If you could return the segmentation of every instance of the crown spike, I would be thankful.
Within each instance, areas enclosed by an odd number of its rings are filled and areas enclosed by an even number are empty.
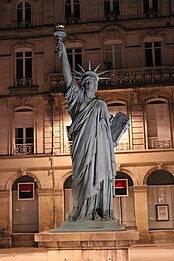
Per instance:
[[[85,72],[85,71],[82,67],[82,66],[78,64],[78,65],[83,72]]]
[[[91,72],[91,63],[89,59],[89,69]]]
[[[99,80],[109,80],[109,78],[105,77],[99,77]]]
[[[94,72],[96,72],[100,66],[102,64],[99,64],[94,70]]]
[[[82,74],[79,72],[73,69],[74,72],[81,76]]]
[[[108,71],[104,71],[97,74],[100,75],[105,73],[108,73]]]

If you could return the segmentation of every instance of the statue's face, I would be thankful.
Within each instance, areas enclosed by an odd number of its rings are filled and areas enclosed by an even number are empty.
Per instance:
[[[97,80],[93,77],[91,76],[89,76],[85,78],[83,84],[85,91],[88,92],[96,93],[98,85],[98,84]]]

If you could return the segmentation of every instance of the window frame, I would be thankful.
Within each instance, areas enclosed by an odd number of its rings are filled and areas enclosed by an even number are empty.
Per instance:
[[[159,14],[159,0],[144,0],[143,3],[143,10],[145,17],[157,17]]]
[[[127,151],[132,149],[131,138],[131,131],[129,127],[128,130],[123,135],[120,140],[118,144],[115,148],[114,150],[117,151]],[[129,115],[128,106],[129,105],[125,102],[121,100],[116,100],[118,101],[114,101],[107,103],[108,110],[110,115],[114,116],[112,117],[116,116],[112,114],[111,115],[113,108],[118,108],[117,110],[115,109],[114,112],[115,114],[120,111],[121,112],[125,113],[125,114]],[[121,109],[121,107],[124,107],[124,110]]]
[[[68,54],[68,50],[72,50],[72,67],[70,62],[70,64],[71,70],[75,70],[79,71],[79,67],[77,65],[77,68],[75,68],[76,62],[75,54],[75,50],[80,49],[81,51],[81,65],[80,63],[81,67],[83,63],[83,47],[82,43],[76,42],[72,43],[66,43],[65,45],[67,50],[67,54]]]
[[[144,51],[145,59],[146,67],[153,67],[162,66],[163,64],[162,45],[162,41],[151,41],[153,42],[147,41],[149,42],[144,42]],[[147,62],[148,57],[147,57],[146,53],[148,53],[145,51],[150,50],[151,50],[151,55],[152,65],[148,65]],[[160,50],[160,65],[156,65],[157,60],[156,56],[157,50]],[[145,46],[147,44],[151,44],[151,48],[150,46],[149,48]],[[160,47],[154,45],[157,43],[160,43]]]
[[[33,52],[32,48],[28,48],[26,47],[24,48],[17,48],[15,51],[15,85],[16,87],[25,86],[32,86],[33,84]],[[22,78],[17,78],[18,71],[17,66],[17,62],[18,60],[22,60]],[[26,76],[27,59],[29,59],[30,57],[31,63],[31,77],[26,77],[27,75]],[[22,53],[22,56],[18,58],[17,55],[17,53]],[[31,53],[31,56],[26,57],[26,53]],[[23,59],[20,59],[21,58]]]
[[[118,0],[104,0],[104,14],[105,16],[109,16],[111,14],[114,16],[118,16],[120,13],[120,1]],[[114,1],[117,6],[118,4],[118,10],[114,10]],[[106,8],[106,4],[109,3],[109,7],[107,12]]]
[[[16,21],[17,27],[27,27],[31,26],[32,22],[32,6],[30,1],[21,0],[23,1],[19,1],[16,6]],[[27,9],[30,11],[30,18],[27,22],[26,18],[27,14],[26,15]],[[18,13],[21,8],[21,11],[21,21],[18,21]],[[21,4],[22,5],[20,9],[19,5]],[[27,3],[29,6],[28,8],[26,5]]]
[[[109,54],[110,52],[112,59],[110,60],[112,60],[111,64],[113,64],[111,68],[112,69],[106,68],[108,70],[118,70],[123,68],[123,45],[122,41],[108,41],[104,43],[104,64],[105,62],[107,63],[111,61],[107,61],[106,56],[106,48],[107,46],[111,46],[111,52],[108,51]],[[117,52],[118,52],[120,56],[119,59],[120,57],[120,62],[121,66],[116,67],[116,58]],[[120,50],[117,51],[116,46],[120,46],[121,47]]]
[[[27,107],[21,107],[14,110],[13,129],[11,130],[13,130],[12,154],[16,156],[23,155],[34,155],[35,153],[35,148],[36,144],[35,139],[35,123],[34,112],[33,108]],[[29,117],[32,117],[31,123],[26,123],[25,120],[23,124],[20,122],[19,124],[18,120],[14,118],[16,117],[20,117],[20,115],[16,115],[15,117],[15,114],[19,113],[23,113],[25,114],[25,112],[27,113],[31,112],[31,116]],[[18,129],[23,129],[22,139],[22,143],[16,143],[17,138],[16,137],[16,130]],[[33,143],[31,143],[27,142],[27,137],[26,130],[28,129],[31,128],[33,129],[33,133],[32,137]],[[20,152],[20,146],[19,147],[19,153],[18,150],[18,145],[22,145],[21,146],[22,152]],[[22,115],[21,121],[27,117],[24,115]],[[27,151],[28,149],[28,153]],[[30,147],[27,147],[28,146]]]
[[[64,9],[65,7],[65,19],[67,23],[78,23],[80,20],[80,1],[78,0],[71,0],[67,1],[67,0],[65,2]],[[77,9],[78,7],[78,11],[76,14],[76,4],[78,6]],[[66,12],[67,8],[68,7],[69,7],[69,11],[68,13]]]
[[[146,100],[145,104],[145,125],[146,141],[146,149],[150,150],[153,149],[160,149],[158,146],[161,146],[161,148],[162,149],[169,149],[173,147],[173,143],[172,130],[171,125],[172,127],[171,116],[170,118],[171,112],[170,107],[168,99],[162,98],[154,98]],[[157,142],[157,147],[155,148],[156,145],[152,145],[155,147],[151,148],[150,147],[149,142],[151,141],[148,139],[153,138],[148,135],[148,121],[147,108],[146,106],[152,102],[159,102],[160,105],[160,102],[165,103],[167,107],[168,118],[169,130],[169,143],[168,147],[167,147],[160,145],[159,140],[159,136],[157,136]],[[152,141],[153,143],[153,139],[151,139]],[[157,126],[158,128],[158,125]],[[155,140],[154,141],[155,143]]]

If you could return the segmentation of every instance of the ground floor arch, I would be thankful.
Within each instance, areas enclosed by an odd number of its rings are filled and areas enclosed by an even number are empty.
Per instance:
[[[134,198],[133,181],[131,177],[127,174],[125,172],[117,171],[116,181],[115,186],[115,190],[114,207],[115,217],[120,220],[120,222],[128,227],[133,226],[135,226],[135,213]]]
[[[31,233],[38,232],[39,228],[38,219],[38,201],[37,188],[38,188],[36,180],[32,177],[28,175],[24,175],[18,178],[17,178],[12,187],[12,233]]]
[[[174,205],[174,176],[169,172],[165,170],[157,170],[153,172],[148,176],[147,180],[148,190],[147,188],[148,206],[148,215],[149,229],[151,230],[155,230],[174,229],[174,211],[173,213]]]

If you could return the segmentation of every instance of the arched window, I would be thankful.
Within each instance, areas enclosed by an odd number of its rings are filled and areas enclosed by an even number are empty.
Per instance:
[[[146,103],[146,110],[147,126],[147,130],[148,148],[151,149],[161,149],[170,148],[172,143],[171,142],[171,132],[170,123],[169,108],[168,104],[166,100],[153,100]]]
[[[18,233],[37,232],[38,230],[38,202],[37,189],[38,187],[36,181],[31,177],[27,175],[24,175],[17,179],[14,183],[12,189],[12,220],[13,218],[12,226],[13,232]]]
[[[80,19],[80,4],[79,0],[66,0],[65,3],[65,14],[66,22],[69,23],[78,23]]]
[[[108,41],[104,43],[104,64],[107,70],[120,69],[121,69],[123,65],[122,56],[123,56],[122,52],[123,47],[122,46],[122,42],[120,41]]]
[[[14,137],[13,154],[16,155],[26,155],[33,154],[34,152],[34,115],[33,110],[29,109],[19,109],[14,112]]]
[[[124,114],[128,114],[127,107],[125,103],[119,102],[115,102],[117,103],[111,103],[107,105],[108,107],[109,113],[113,116],[114,116],[119,112],[123,112]],[[127,130],[123,135],[120,140],[119,143],[116,148],[117,151],[124,151],[129,149],[129,130]]]
[[[16,86],[31,86],[32,84],[32,49],[30,48],[18,48],[17,50],[16,48],[15,54],[16,64],[15,68],[16,74]]]
[[[150,174],[150,175],[147,180],[148,190],[148,202],[149,228],[152,229],[169,229],[174,228],[173,221],[174,223],[174,212],[173,214],[174,205],[173,201],[174,195],[174,178],[170,172],[163,170],[157,170]]]
[[[31,25],[31,6],[29,2],[25,1],[21,1],[17,6],[17,27],[27,27]]]

